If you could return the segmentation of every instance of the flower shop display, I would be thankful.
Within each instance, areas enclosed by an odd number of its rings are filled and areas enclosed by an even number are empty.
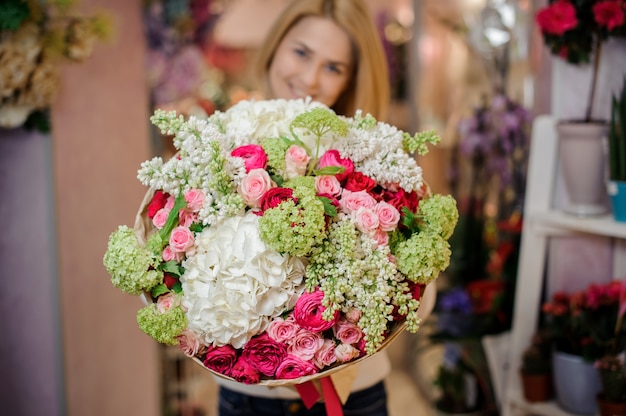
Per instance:
[[[584,414],[592,414],[597,410],[596,394],[600,392],[601,386],[598,371],[594,366],[594,362],[607,354],[618,354],[626,349],[626,323],[623,319],[626,308],[626,279],[605,284],[591,284],[584,290],[569,294],[561,292],[555,293],[550,300],[543,305],[542,309],[546,317],[546,323],[554,342],[553,365],[556,398],[560,406],[572,412]]]
[[[52,104],[60,87],[59,72],[61,62],[81,62],[91,56],[97,40],[106,38],[110,31],[110,23],[102,13],[89,16],[83,16],[72,11],[75,1],[26,2],[21,0],[5,0],[0,8],[0,85],[0,128],[14,128],[24,125],[44,131],[49,131],[47,111]]]
[[[520,375],[525,399],[529,402],[543,402],[551,399],[553,392],[552,384],[551,343],[548,335],[543,331],[539,331],[533,337],[530,345],[527,347],[522,356],[522,366],[520,369]]]
[[[340,117],[322,104],[301,100],[242,101],[226,111],[217,111],[207,119],[188,118],[157,110],[151,120],[164,134],[173,135],[178,154],[167,162],[158,157],[143,163],[137,177],[148,189],[133,229],[123,225],[111,234],[104,262],[114,285],[129,294],[142,295],[149,302],[136,316],[141,329],[161,343],[179,346],[184,353],[218,376],[244,383],[273,386],[295,385],[308,406],[316,399],[307,398],[308,382],[317,378],[328,385],[328,376],[382,350],[401,330],[417,331],[420,324],[418,313],[422,289],[448,267],[451,252],[448,241],[459,217],[453,197],[431,194],[412,153],[424,154],[438,139],[432,131],[412,136],[367,115]]]
[[[601,381],[602,389],[598,397],[598,405],[600,412],[600,416],[626,416],[626,366],[624,362],[624,353],[617,355],[608,354],[599,359],[595,364],[599,372]]]
[[[612,97],[612,107],[608,138],[609,175],[608,192],[611,198],[613,218],[617,221],[626,222],[626,75],[623,84],[619,94]]]
[[[548,5],[537,12],[536,20],[546,44],[552,53],[571,64],[580,65],[591,63],[591,83],[584,116],[579,120],[562,120],[556,125],[559,136],[559,154],[563,176],[571,203],[565,208],[565,212],[580,216],[591,216],[606,213],[605,171],[606,167],[602,141],[607,134],[608,127],[606,121],[593,119],[593,110],[599,65],[603,42],[609,37],[626,35],[626,24],[624,2],[619,0],[550,0]]]

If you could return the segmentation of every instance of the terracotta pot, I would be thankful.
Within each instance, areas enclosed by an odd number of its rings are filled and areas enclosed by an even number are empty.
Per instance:
[[[545,374],[525,374],[524,372],[520,371],[522,382],[524,397],[527,402],[542,402],[550,400],[553,396],[553,381],[551,373]]]
[[[615,402],[607,401],[602,394],[598,394],[597,398],[600,416],[626,416],[626,402]]]

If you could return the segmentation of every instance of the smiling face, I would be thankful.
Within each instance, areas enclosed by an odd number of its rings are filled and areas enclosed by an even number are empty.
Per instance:
[[[268,78],[270,90],[274,98],[292,99],[310,96],[315,100],[332,107],[346,88],[351,80],[354,66],[352,49],[349,37],[339,26],[330,20],[318,17],[309,16],[302,19],[289,30],[277,48],[269,68]]]

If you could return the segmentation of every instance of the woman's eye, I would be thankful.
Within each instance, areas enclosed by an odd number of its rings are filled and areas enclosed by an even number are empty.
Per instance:
[[[326,66],[327,70],[329,70],[329,71],[337,74],[341,74],[342,72],[341,68],[339,66],[332,64],[330,64]]]
[[[303,49],[297,48],[295,50],[294,48],[294,53],[299,57],[306,57],[307,55],[307,51]]]

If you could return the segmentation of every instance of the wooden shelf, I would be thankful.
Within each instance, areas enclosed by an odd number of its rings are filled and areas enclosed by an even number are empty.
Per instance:
[[[559,230],[585,233],[625,239],[626,237],[626,223],[622,222],[616,222],[610,214],[596,217],[579,217],[559,211],[553,210],[542,212],[533,212],[526,216],[538,233],[543,231],[550,234],[551,230]]]
[[[509,405],[513,408],[516,414],[521,414],[545,416],[572,416],[573,414],[561,409],[555,401],[551,401],[534,403],[529,403],[524,399],[521,390],[509,391]]]

